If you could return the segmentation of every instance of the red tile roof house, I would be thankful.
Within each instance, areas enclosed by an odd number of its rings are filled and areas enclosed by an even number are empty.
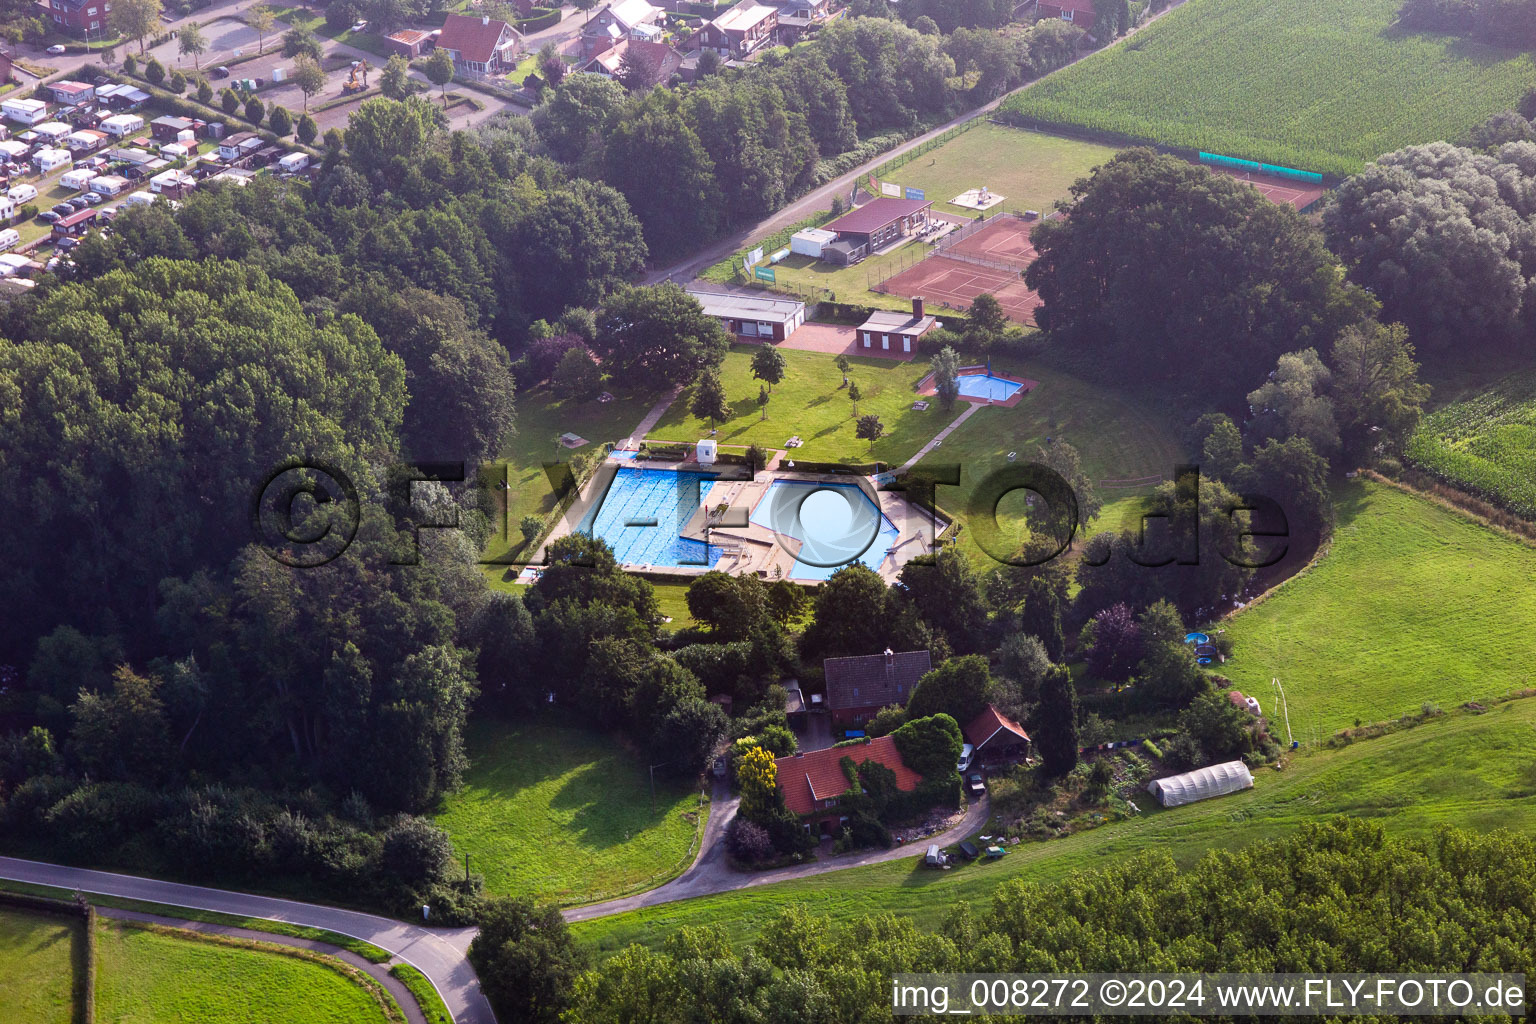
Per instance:
[[[888,649],[882,654],[825,659],[823,663],[827,703],[832,719],[833,730],[860,729],[882,708],[888,705],[905,705],[919,679],[932,669],[930,652],[926,650],[895,653]]]
[[[1057,18],[1068,21],[1086,30],[1091,30],[1095,22],[1095,15],[1092,0],[1041,0],[1036,4],[1040,18]]]
[[[778,23],[778,12],[776,8],[757,3],[756,0],[744,0],[702,27],[692,40],[702,49],[713,49],[722,57],[743,59],[760,48],[771,43]]]
[[[666,43],[655,43],[627,37],[617,41],[614,46],[592,58],[592,60],[580,70],[617,79],[624,72],[626,54],[632,65],[644,69],[643,75],[650,80],[641,84],[645,86],[666,85],[674,74],[680,74],[685,56]]]
[[[995,761],[1026,756],[1030,742],[1029,736],[1020,724],[1004,715],[995,706],[989,705],[963,729],[964,740],[974,747],[973,762],[982,764],[984,755]]]
[[[836,747],[796,754],[776,760],[777,786],[783,795],[787,809],[801,818],[807,831],[821,835],[836,835],[849,820],[847,815],[839,813],[839,800],[852,786],[841,764],[843,757],[849,757],[857,764],[873,760],[894,772],[898,791],[914,792],[923,777],[905,765],[891,736],[872,739],[862,746]]]
[[[520,34],[504,21],[493,20],[488,16],[472,17],[448,13],[436,43],[437,48],[449,50],[457,69],[492,75],[508,72],[516,65],[521,42]]]
[[[855,246],[865,245],[871,254],[902,238],[925,230],[929,223],[932,201],[886,197],[879,197],[825,225],[825,229],[834,232],[840,241],[846,241]]]

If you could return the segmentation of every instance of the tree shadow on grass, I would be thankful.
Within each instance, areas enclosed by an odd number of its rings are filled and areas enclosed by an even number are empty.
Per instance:
[[[650,814],[648,792],[636,803],[628,803],[622,807],[610,799],[613,793],[612,781],[617,773],[627,771],[645,771],[645,767],[618,763],[614,758],[604,758],[584,766],[571,774],[550,801],[551,810],[575,810],[564,830],[576,844],[590,850],[604,850],[622,845],[638,836],[641,831],[663,824],[676,797],[669,783],[657,778],[656,813]]]

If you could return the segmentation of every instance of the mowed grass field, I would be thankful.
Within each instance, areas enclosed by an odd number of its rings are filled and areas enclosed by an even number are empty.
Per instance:
[[[463,788],[449,798],[435,823],[451,835],[459,861],[468,852],[471,871],[483,874],[490,893],[528,895],[569,906],[658,885],[676,875],[691,862],[690,846],[708,806],[700,807],[698,790],[657,776],[655,812],[651,808],[649,766],[605,736],[580,729],[544,724],[515,725],[481,716],[471,721],[467,740],[471,763]]]
[[[921,927],[934,928],[963,900],[984,904],[1005,878],[1053,883],[1075,872],[1112,864],[1140,850],[1162,850],[1187,865],[1211,849],[1231,849],[1288,833],[1302,823],[1341,814],[1376,818],[1394,833],[1424,833],[1444,823],[1483,830],[1536,828],[1536,698],[1502,704],[1479,716],[1458,711],[1399,732],[1334,749],[1306,749],[1286,759],[1282,768],[1257,771],[1253,790],[1165,811],[1144,799],[1142,816],[1052,841],[1021,844],[998,862],[975,862],[945,873],[926,869],[913,858],[669,904],[573,925],[574,935],[602,955],[636,942],[655,946],[683,925],[717,925],[738,943],[756,938],[781,910],[799,902],[814,914],[842,922],[861,915],[888,912],[914,919]]]
[[[942,508],[956,515],[966,516],[975,487],[991,473],[1009,464],[1008,452],[1017,453],[1016,463],[1036,460],[1049,439],[1068,442],[1078,449],[1084,468],[1096,483],[1170,475],[1180,455],[1175,425],[1150,404],[1079,379],[1036,362],[993,359],[993,369],[1040,382],[1038,386],[1013,408],[991,407],[980,409],[919,463],[919,467],[959,466],[960,488],[940,487],[938,501]],[[1150,492],[1150,487],[1098,486],[1105,507],[1098,520],[1081,528],[1079,539],[1103,529],[1116,528],[1138,512],[1140,499]],[[1027,540],[1025,492],[1013,492],[995,508],[1001,535],[1013,548]],[[960,533],[960,547],[987,568],[993,563],[979,545],[977,530],[967,528]]]
[[[60,916],[30,913],[10,908],[0,908],[0,1021],[34,1024],[70,1024],[73,1020],[73,947],[79,922]]]
[[[386,1016],[371,994],[338,973],[318,963],[278,954],[187,939],[105,921],[98,924],[97,1017],[98,1024],[387,1024]]]
[[[935,403],[925,412],[912,411],[917,385],[929,372],[926,359],[907,361],[854,356],[849,376],[860,387],[859,415],[878,414],[887,434],[872,446],[856,437],[853,405],[832,355],[780,348],[786,362],[785,380],[773,387],[765,421],[757,402],[762,382],[750,376],[750,363],[758,345],[735,344],[725,358],[720,373],[731,417],[717,424],[719,443],[782,448],[789,437],[799,434],[805,445],[791,451],[791,457],[820,461],[866,462],[875,459],[896,464],[911,456],[959,413],[944,413]],[[693,441],[708,436],[709,424],[692,416],[688,408],[695,389],[691,386],[683,391],[648,436],[656,440]]]
[[[934,201],[934,210],[971,219],[977,212],[948,203],[966,190],[983,186],[1004,197],[1005,208],[1049,212],[1057,200],[1067,198],[1071,184],[1114,156],[1116,149],[1109,146],[982,122],[941,146],[884,175],[883,180],[924,190],[927,198]],[[852,267],[840,267],[802,255],[789,256],[775,267],[778,282],[827,289],[840,301],[865,303],[879,307],[909,308],[910,299],[868,291],[870,284],[890,274],[897,264],[908,265],[931,247],[915,241],[892,254],[872,257]],[[728,282],[734,277],[728,272],[720,278]]]
[[[1121,44],[1054,75],[1009,99],[1004,107],[1050,123],[1084,127],[1324,173],[1348,175],[1379,155],[1409,145],[1445,139],[1456,141],[1492,113],[1511,108],[1536,77],[1536,56],[1493,48],[1453,36],[1402,32],[1393,25],[1401,0],[1300,0],[1280,5],[1261,0],[1191,0]]]
[[[1383,484],[1350,481],[1336,492],[1337,526],[1330,552],[1306,572],[1286,582],[1272,596],[1224,623],[1236,652],[1221,670],[1244,692],[1258,697],[1272,723],[1284,734],[1283,718],[1270,682],[1277,677],[1283,686],[1295,739],[1307,742],[1362,721],[1367,723],[1418,712],[1425,702],[1446,708],[1536,685],[1536,550],[1494,533],[1434,503]]]
[[[1506,377],[1485,390],[1451,404],[1424,418],[1405,452],[1413,462],[1459,486],[1494,501],[1527,518],[1536,518],[1536,370],[1526,370]]]

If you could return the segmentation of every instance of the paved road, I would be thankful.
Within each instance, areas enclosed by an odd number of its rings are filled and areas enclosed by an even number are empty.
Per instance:
[[[436,988],[458,1024],[496,1024],[495,1017],[464,954],[473,929],[429,929],[363,913],[305,903],[12,858],[0,857],[0,877],[86,892],[317,927],[364,940],[389,951],[426,974]]]

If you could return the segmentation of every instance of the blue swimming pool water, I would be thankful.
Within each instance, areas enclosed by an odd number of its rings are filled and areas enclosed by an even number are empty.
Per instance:
[[[637,450],[615,450],[609,453],[611,458],[622,461],[630,461],[635,459],[639,453]]]
[[[824,581],[839,569],[856,561],[876,570],[899,538],[899,531],[864,490],[855,484],[808,481],[774,480],[752,511],[751,522],[802,541],[801,552],[790,572],[792,579]],[[844,499],[845,507],[834,509],[835,521],[819,517],[812,511],[819,500],[809,500],[819,492],[829,492]]]
[[[999,401],[1004,401],[1010,398],[1023,387],[1021,383],[996,377],[989,374],[969,374],[958,377],[959,392],[962,396]]]
[[[584,517],[577,530],[606,540],[613,549],[619,563],[629,565],[713,567],[722,555],[719,547],[679,536],[691,517],[708,495],[714,478],[702,473],[642,469],[628,466],[619,468],[602,499]]]

